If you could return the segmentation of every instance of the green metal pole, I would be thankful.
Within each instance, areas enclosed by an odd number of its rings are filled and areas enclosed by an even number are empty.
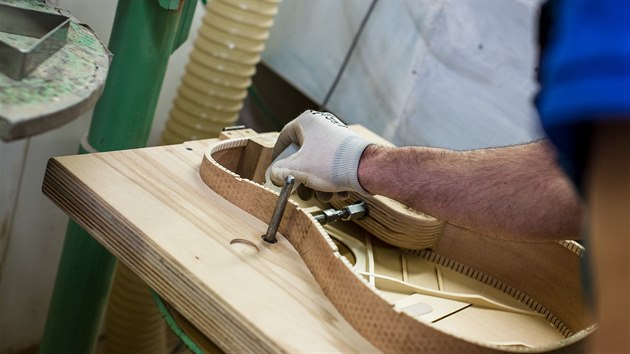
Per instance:
[[[98,151],[106,151],[142,147],[146,145],[162,83],[177,31],[180,12],[163,9],[156,0],[148,1],[119,0],[109,47],[114,56],[104,93],[95,107],[88,138],[89,144]]]
[[[196,6],[188,4],[181,4],[174,0],[119,0],[109,46],[114,56],[103,94],[95,107],[88,137],[88,144],[98,152],[141,147],[146,145],[169,57],[174,48],[182,42],[175,37],[182,38],[182,31],[187,31]],[[95,347],[111,283],[115,262],[115,258],[85,231],[71,221],[68,227],[40,349],[40,353],[92,353]],[[182,0],[189,3],[196,0]]]

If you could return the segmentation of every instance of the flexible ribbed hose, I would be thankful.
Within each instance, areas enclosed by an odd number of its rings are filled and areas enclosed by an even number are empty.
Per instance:
[[[280,0],[212,0],[206,5],[207,10],[200,28],[176,97],[159,144],[172,144],[190,140],[217,137],[223,127],[233,125],[237,119],[253,75],[271,28]]]
[[[105,349],[107,354],[167,354],[166,328],[160,312],[155,305],[147,285],[127,267],[118,262],[114,280],[115,284],[112,289],[105,321],[106,334]]]

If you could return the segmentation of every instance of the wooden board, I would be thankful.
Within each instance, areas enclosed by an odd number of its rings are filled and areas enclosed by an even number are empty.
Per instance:
[[[205,186],[197,172],[208,141],[160,147],[55,158],[49,162],[43,188],[45,193],[118,258],[128,266],[206,335],[227,352],[377,352],[379,351],[348,324],[326,297],[295,250],[284,241],[270,247],[259,237],[265,233],[267,225],[228,202]],[[258,252],[247,242],[231,242],[238,239],[249,240],[258,248]]]

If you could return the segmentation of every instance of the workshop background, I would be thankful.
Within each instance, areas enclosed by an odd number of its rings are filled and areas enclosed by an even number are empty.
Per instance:
[[[348,123],[360,123],[398,145],[424,145],[457,149],[469,149],[529,142],[542,136],[532,104],[536,88],[534,79],[536,58],[535,31],[539,0],[483,1],[378,1],[370,12],[373,2],[360,0],[328,1],[285,0],[281,5],[254,80],[255,91],[251,90],[241,117],[242,122],[260,131],[276,130],[304,109],[324,107]],[[37,345],[41,337],[68,218],[41,193],[42,178],[48,157],[76,154],[80,139],[88,130],[91,112],[56,130],[23,140],[0,144],[0,268],[0,353],[12,353]],[[189,38],[171,57],[156,112],[149,144],[157,144],[166,121],[205,9],[200,2],[196,11]],[[108,41],[116,6],[115,0],[51,0],[52,4],[65,9],[93,28],[104,42]],[[365,26],[358,37],[358,30],[364,21]]]

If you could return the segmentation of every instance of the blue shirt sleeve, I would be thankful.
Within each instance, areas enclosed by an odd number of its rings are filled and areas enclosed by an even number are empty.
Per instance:
[[[630,0],[552,0],[549,5],[552,19],[546,38],[546,43],[541,53],[540,76],[541,89],[536,99],[536,103],[543,126],[547,134],[557,147],[563,159],[563,164],[573,178],[581,173],[580,167],[582,163],[585,140],[589,133],[589,125],[600,119],[630,119]]]

